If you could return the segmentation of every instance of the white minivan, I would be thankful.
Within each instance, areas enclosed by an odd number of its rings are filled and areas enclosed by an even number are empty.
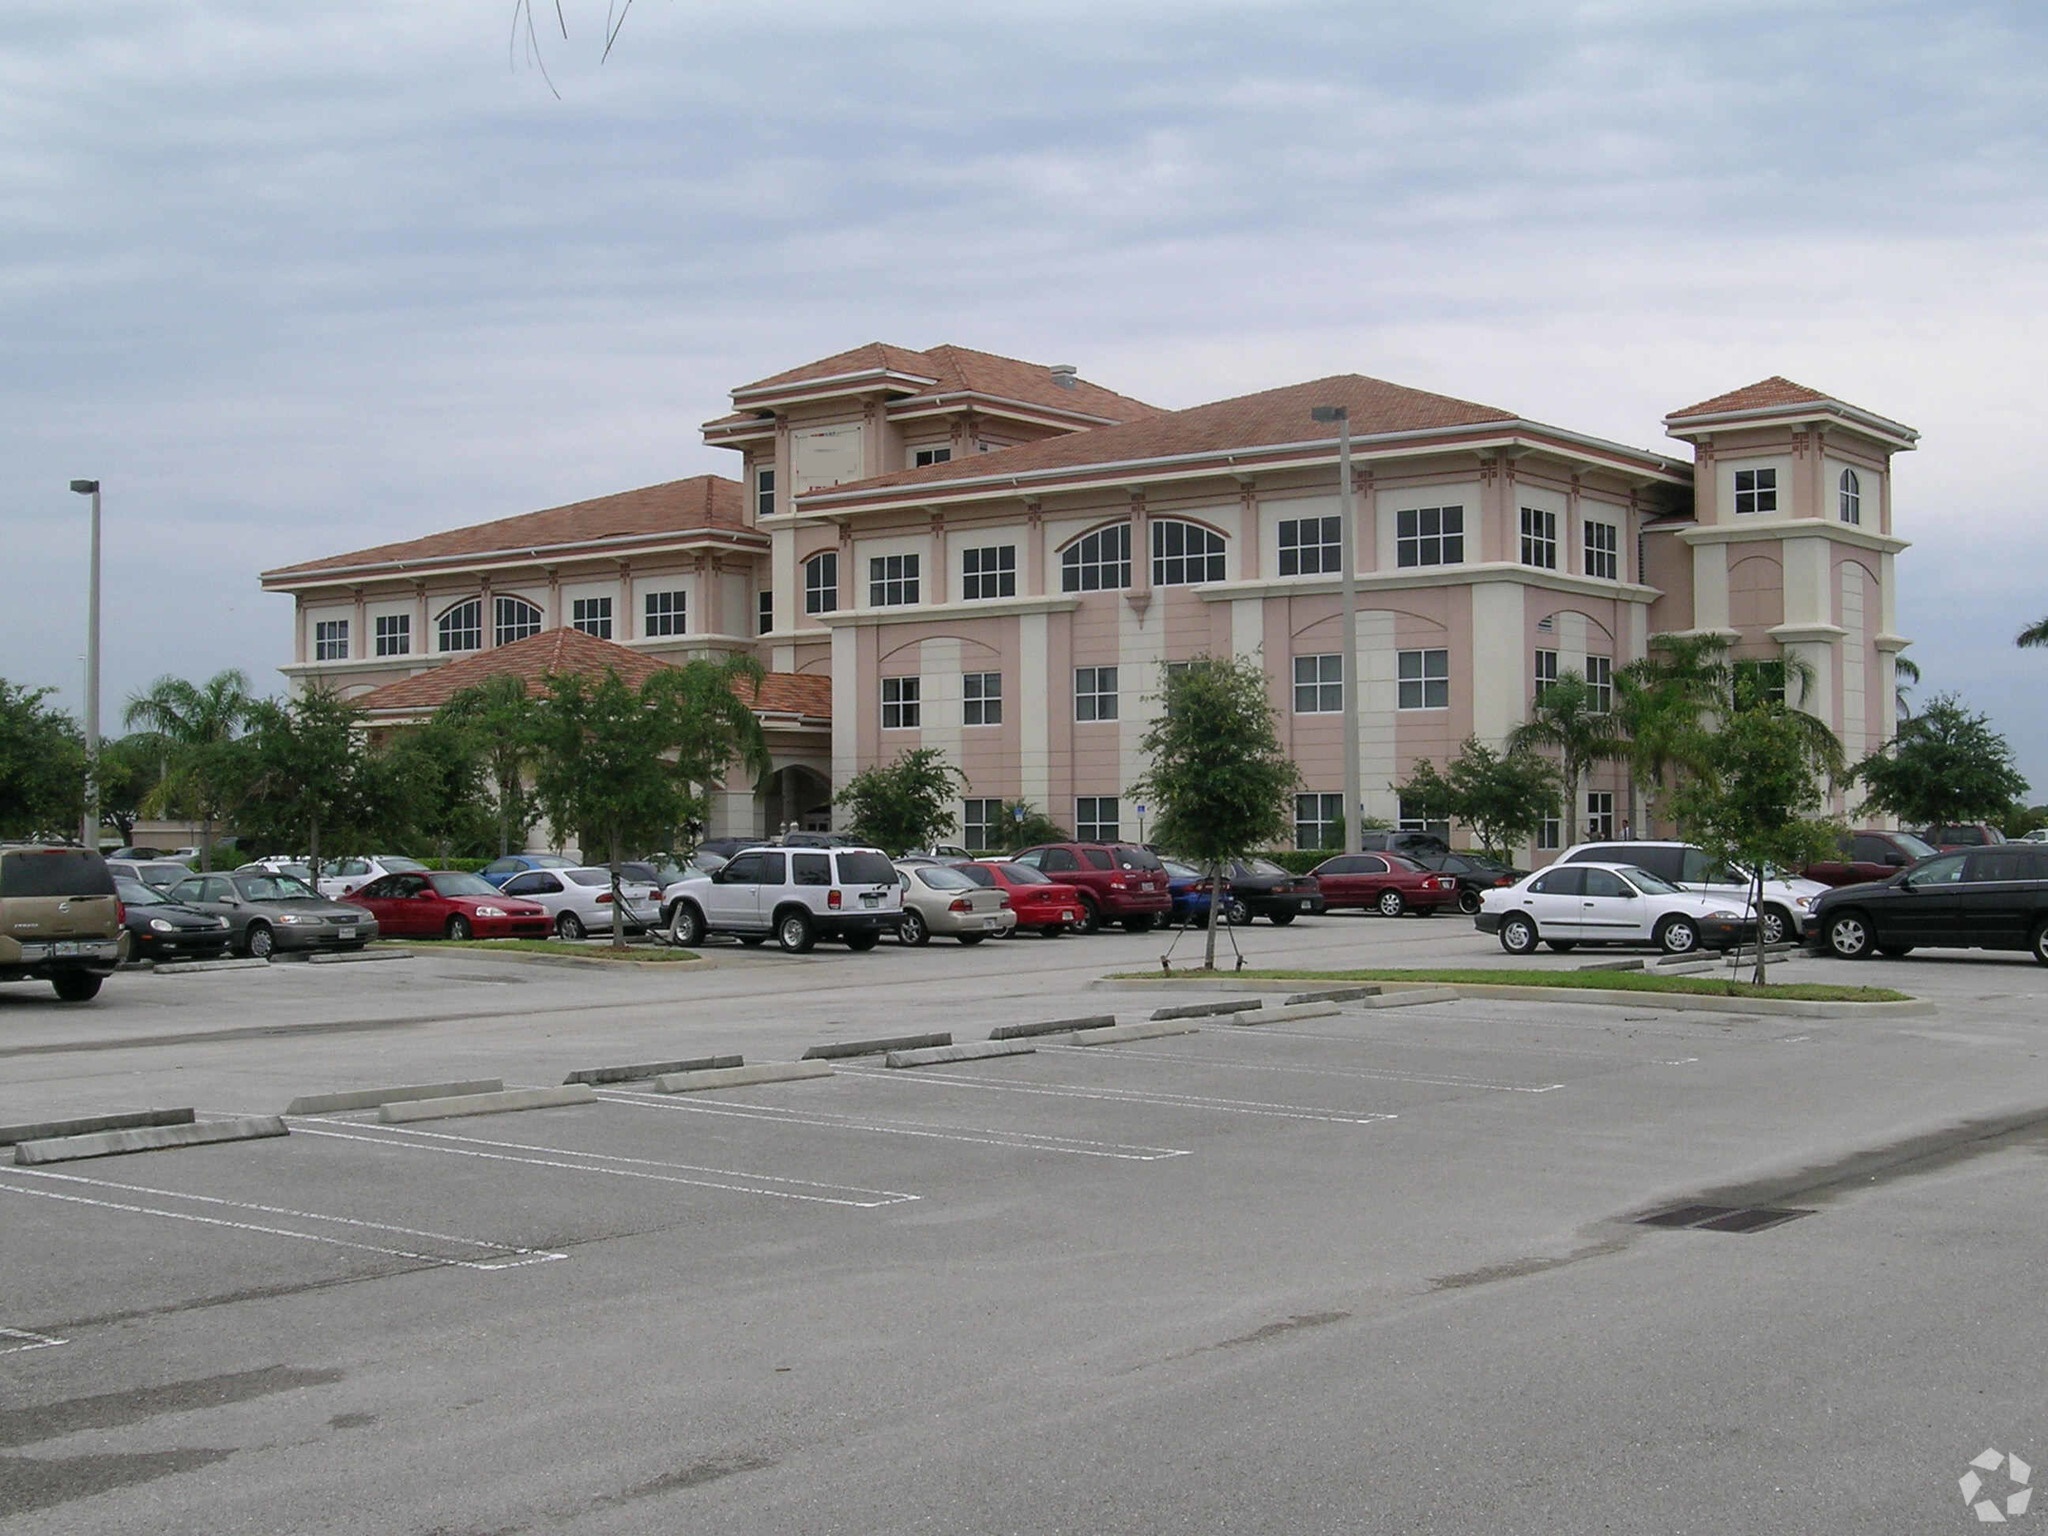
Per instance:
[[[1556,861],[1637,865],[1679,887],[1732,901],[1744,911],[1753,885],[1749,873],[1713,858],[1695,845],[1673,840],[1615,840],[1580,843],[1566,849]],[[1763,884],[1759,926],[1765,944],[1799,943],[1805,918],[1815,900],[1830,888],[1816,881],[1774,875],[1767,871]]]

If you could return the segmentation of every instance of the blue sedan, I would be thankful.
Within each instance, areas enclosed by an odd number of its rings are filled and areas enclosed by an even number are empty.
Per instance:
[[[543,853],[518,853],[504,856],[487,864],[479,873],[482,879],[495,887],[502,888],[513,876],[532,870],[556,870],[582,867],[575,861],[560,855]]]
[[[1169,881],[1168,890],[1173,903],[1167,918],[1168,923],[1175,926],[1207,926],[1212,902],[1212,896],[1207,876],[1201,870],[1172,859],[1162,859]]]

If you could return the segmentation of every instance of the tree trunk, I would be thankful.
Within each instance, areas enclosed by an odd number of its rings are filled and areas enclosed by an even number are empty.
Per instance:
[[[1209,901],[1208,920],[1206,928],[1204,970],[1214,971],[1216,967],[1216,932],[1219,921],[1223,919],[1224,903],[1221,894],[1221,863],[1211,863],[1208,870],[1209,886]]]
[[[621,838],[615,833],[609,838],[612,905],[612,947],[616,950],[626,949],[621,886]]]
[[[1578,843],[1577,811],[1579,779],[1577,773],[1567,767],[1564,784],[1566,803],[1564,846],[1569,847]]]
[[[207,874],[211,872],[212,833],[213,821],[211,813],[202,815],[202,839],[200,848],[201,874]]]
[[[1756,959],[1754,980],[1759,987],[1766,984],[1767,964],[1763,934],[1762,914],[1763,896],[1763,868],[1760,861],[1752,875],[1752,905],[1756,918]]]

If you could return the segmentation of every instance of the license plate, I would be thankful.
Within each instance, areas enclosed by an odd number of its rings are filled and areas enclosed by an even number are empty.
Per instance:
[[[999,926],[999,919],[995,917],[984,917],[981,922],[985,930],[993,930]]]
[[[866,907],[877,907],[880,903],[880,894],[873,892],[869,892],[862,895],[862,904]]]
[[[80,955],[82,951],[79,942],[61,941],[53,944],[51,953],[58,957],[68,957]]]
[[[1063,909],[1061,916],[1062,921],[1071,922],[1079,922],[1079,913],[1070,909]]]

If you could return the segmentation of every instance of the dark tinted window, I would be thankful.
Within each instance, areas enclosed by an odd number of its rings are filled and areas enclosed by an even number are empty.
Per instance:
[[[1582,893],[1585,870],[1574,864],[1554,868],[1538,878],[1531,886],[1531,890],[1548,895],[1573,895]]]
[[[1849,840],[1847,847],[1847,857],[1854,862],[1884,864],[1896,851],[1888,840],[1874,836],[1862,835]]]
[[[1120,845],[1111,850],[1119,868],[1128,869],[1157,870],[1162,868],[1159,859],[1148,850],[1140,847]]]
[[[1005,868],[1004,875],[1010,884],[1017,885],[1042,884],[1055,884],[1049,877],[1032,867],[1012,865]]]
[[[993,888],[996,884],[996,879],[992,872],[986,868],[974,865],[960,866],[960,873],[977,886],[985,888]]]
[[[791,856],[792,882],[800,886],[829,886],[831,882],[830,858],[826,853],[796,853]]]
[[[58,849],[50,850],[23,850],[0,855],[0,897],[37,897],[116,894],[113,879],[100,855],[85,849]]]
[[[783,855],[776,853],[757,851],[736,855],[719,873],[726,883],[780,883],[783,871]]]
[[[566,878],[580,886],[589,888],[610,886],[611,876],[609,869],[588,868],[566,872]],[[563,888],[558,881],[552,886],[540,888],[558,890]],[[622,878],[631,878],[623,873],[622,869]],[[550,880],[555,880],[554,876],[546,876]]]
[[[127,906],[142,906],[162,904],[169,904],[166,897],[156,890],[136,880],[116,879],[117,893]]]
[[[1327,860],[1317,867],[1317,875],[1347,875],[1367,872],[1367,861],[1361,857],[1346,855]]]
[[[1088,847],[1080,850],[1081,856],[1088,867],[1099,870],[1108,870],[1113,867],[1110,851],[1102,848]]]
[[[2035,872],[2038,856],[2007,845],[1987,848],[1968,856],[1963,879],[1970,882],[2012,881],[2036,877]]]
[[[1047,871],[1058,871],[1071,872],[1079,869],[1080,865],[1071,851],[1061,848],[1045,849],[1040,866]]]
[[[856,851],[837,854],[840,882],[847,885],[887,885],[895,880],[894,867],[885,855],[872,852]]]

